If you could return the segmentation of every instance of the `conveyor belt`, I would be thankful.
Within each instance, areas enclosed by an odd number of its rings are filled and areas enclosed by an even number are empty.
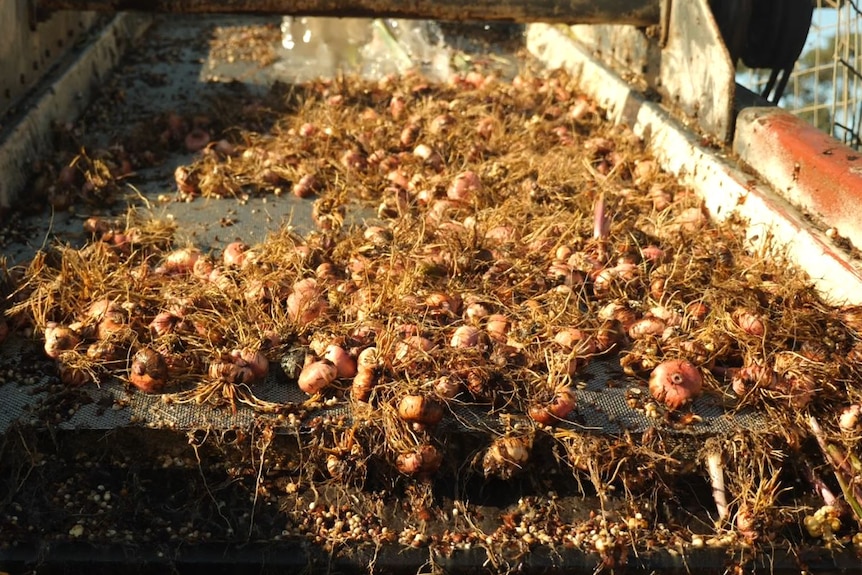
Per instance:
[[[40,424],[40,416],[61,430],[116,430],[128,426],[181,430],[250,428],[258,417],[270,417],[244,405],[238,405],[236,413],[224,407],[218,408],[205,404],[167,402],[163,396],[143,394],[117,380],[75,390],[77,407],[69,412],[52,411],[55,399],[51,394],[60,391],[55,377],[45,375],[29,384],[8,383],[0,396],[0,434],[14,424]],[[692,411],[701,419],[684,426],[672,426],[663,421],[650,418],[640,409],[632,409],[626,401],[633,389],[645,400],[648,394],[643,384],[623,374],[615,357],[593,361],[578,378],[581,383],[577,392],[578,408],[559,427],[600,434],[619,434],[625,431],[641,433],[653,427],[665,429],[668,433],[702,436],[727,434],[739,429],[764,429],[768,427],[765,416],[750,407],[737,410],[723,406],[711,395],[700,396],[692,405]],[[285,411],[295,410],[309,398],[273,361],[268,378],[250,390],[259,399],[284,406]],[[500,428],[500,421],[480,408],[458,403],[441,425],[441,433],[455,433]],[[30,354],[37,353],[26,340],[16,339],[6,344],[0,357],[0,366],[14,368],[22,363],[28,348]],[[311,411],[307,418],[349,415],[348,399]]]

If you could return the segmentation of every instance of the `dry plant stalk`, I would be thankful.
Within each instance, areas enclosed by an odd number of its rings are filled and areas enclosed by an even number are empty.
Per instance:
[[[426,398],[448,416],[466,408],[528,428],[522,437],[549,434],[562,444],[573,468],[612,479],[633,460],[672,470],[679,464],[669,453],[576,431],[578,384],[587,366],[601,358],[617,358],[644,391],[651,372],[667,359],[693,366],[702,377],[703,395],[762,411],[795,434],[806,427],[805,413],[828,414],[835,406],[859,402],[860,311],[822,303],[805,277],[777,255],[745,244],[744,222],[709,223],[700,200],[659,169],[629,128],[607,125],[598,109],[578,95],[573,80],[561,71],[538,77],[525,72],[509,84],[491,73],[460,77],[445,85],[432,85],[417,75],[371,82],[348,78],[274,90],[267,98],[223,108],[231,129],[221,132],[211,120],[166,116],[157,123],[166,145],[177,145],[197,129],[213,137],[192,162],[174,173],[179,199],[291,193],[314,202],[315,231],[302,236],[285,226],[257,245],[232,245],[230,254],[204,253],[205,246],[175,245],[172,226],[131,212],[123,222],[89,221],[92,238],[84,247],[55,246],[34,258],[7,314],[27,317],[40,334],[56,324],[72,330],[80,342],[55,352],[80,381],[127,375],[127,362],[87,356],[85,347],[107,340],[129,358],[145,345],[163,355],[169,369],[168,400],[281,410],[255,397],[254,386],[262,377],[242,353],[260,353],[271,365],[299,347],[310,362],[322,360],[332,345],[358,360],[363,350],[376,349],[351,400],[351,378],[316,380],[307,409],[323,404],[343,407],[370,430],[350,437],[363,446],[327,445],[337,473],[344,458],[378,458],[419,477],[434,474],[445,445],[433,422],[402,417],[397,408],[405,396]],[[716,458],[709,458],[720,519],[735,511],[740,532],[756,534],[748,519],[766,520],[781,488],[772,478],[780,464],[766,442],[730,440],[723,452],[725,487]],[[669,404],[649,403],[655,415],[677,410],[681,422],[694,420],[698,398]],[[378,218],[353,225],[344,215],[357,204],[375,209]],[[513,449],[489,438],[485,447],[502,458]],[[88,170],[106,180],[111,172],[94,160]],[[100,302],[109,307],[111,324],[91,307]],[[726,503],[720,495],[727,487],[735,499]]]

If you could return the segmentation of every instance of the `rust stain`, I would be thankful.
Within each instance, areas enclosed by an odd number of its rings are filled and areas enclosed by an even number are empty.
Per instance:
[[[832,225],[857,227],[854,206],[862,205],[862,166],[855,162],[861,158],[856,151],[844,145],[805,122],[785,112],[775,112],[766,117],[766,131],[762,136],[762,145],[769,156],[764,162],[778,166],[791,180],[795,193],[800,195],[799,200],[806,208],[823,215],[824,219]]]

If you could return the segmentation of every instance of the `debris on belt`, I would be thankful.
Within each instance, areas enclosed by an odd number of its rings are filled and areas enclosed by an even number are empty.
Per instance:
[[[123,386],[130,395],[151,394],[165,405],[213,406],[227,416],[252,409],[269,430],[294,426],[310,434],[294,485],[389,485],[420,502],[415,511],[427,514],[436,477],[472,473],[497,482],[559,468],[607,495],[609,485],[633,498],[671,488],[675,476],[697,473],[712,486],[712,545],[807,538],[831,545],[859,542],[862,501],[860,450],[860,369],[862,308],[833,306],[821,300],[804,274],[772,252],[746,245],[743,222],[711,223],[697,197],[661,170],[627,127],[611,125],[565,73],[522,73],[511,81],[478,69],[437,85],[415,74],[369,81],[348,77],[296,86],[276,85],[266,97],[239,95],[196,117],[165,113],[114,147],[82,151],[40,182],[58,208],[111,197],[134,172],[177,148],[196,155],[174,172],[175,201],[242,201],[252,196],[292,194],[313,203],[314,230],[304,234],[285,224],[254,245],[237,240],[221,251],[176,241],[177,224],[137,207],[124,218],[87,218],[87,245],[51,245],[6,275],[4,330],[33,333],[56,366],[61,389]],[[640,541],[658,541],[655,520],[638,513],[611,526],[590,519],[591,530],[561,523],[551,508],[518,509],[493,533],[470,532],[469,520],[441,533],[384,533],[379,525],[354,531],[350,517],[314,524],[314,514],[287,512],[313,542],[397,538],[407,545],[453,550],[470,544],[579,547],[610,558]],[[294,401],[261,397],[258,387],[275,373]],[[703,545],[703,536],[679,535],[686,545]],[[370,218],[358,220],[349,214],[369,207]],[[456,433],[476,437],[462,444]]]

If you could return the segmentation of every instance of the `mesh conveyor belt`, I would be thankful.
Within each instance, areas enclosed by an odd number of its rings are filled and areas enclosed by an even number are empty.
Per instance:
[[[729,410],[708,395],[701,396],[692,404],[692,411],[702,419],[684,426],[673,426],[648,417],[642,409],[632,409],[627,402],[627,390],[636,387],[642,388],[644,398],[648,393],[644,385],[622,373],[615,358],[603,358],[588,365],[578,379],[577,408],[561,426],[592,433],[617,434],[627,431],[642,432],[652,427],[666,428],[668,432],[697,436],[726,434],[740,428],[759,429],[767,427],[766,417],[750,408]],[[272,416],[258,413],[248,406],[238,404],[235,415],[229,408],[216,408],[206,404],[165,402],[162,396],[145,394],[129,389],[122,381],[111,381],[98,386],[92,385],[80,390],[90,398],[70,413],[62,413],[55,426],[63,430],[111,430],[129,426],[140,426],[181,430],[246,428],[254,424],[256,418]],[[51,397],[47,389],[53,377],[46,376],[32,384],[24,385],[8,381],[0,390],[0,434],[15,423],[39,425],[39,420],[56,417],[48,408]],[[479,407],[456,402],[449,403],[452,409],[439,428],[443,432],[461,432],[480,429],[500,430],[502,426],[498,418]],[[270,373],[265,381],[253,387],[254,396],[266,401],[282,404],[300,404],[309,399],[285,373],[272,361]],[[19,338],[6,343],[0,358],[0,365],[13,366],[21,362],[30,343]],[[309,412],[308,417],[348,415],[349,411],[346,401]]]
[[[703,419],[681,428],[648,417],[643,411],[630,408],[626,401],[627,390],[638,386],[646,398],[648,394],[645,384],[623,375],[616,358],[607,358],[591,363],[578,380],[577,408],[562,426],[593,433],[617,434],[625,431],[642,432],[652,427],[660,427],[677,434],[702,436],[726,433],[739,428],[765,428],[770,425],[765,416],[749,408],[738,410],[727,409],[714,397],[702,396],[693,403],[692,410]],[[239,405],[235,414],[228,409],[195,404],[166,403],[160,396],[150,396],[130,389],[122,381],[111,381],[99,387],[91,385],[74,392],[88,395],[90,400],[82,404],[71,413],[63,413],[51,423],[64,430],[89,429],[109,430],[132,426],[187,430],[203,428],[225,429],[251,426],[257,418],[273,416],[257,413],[247,406]],[[310,203],[287,194],[274,201],[253,197],[244,202],[202,201],[170,204],[168,214],[181,224],[179,241],[190,240],[206,251],[220,249],[235,237],[252,243],[262,240],[268,231],[282,225],[290,225],[301,235],[314,228]],[[127,106],[134,110],[136,119],[164,109],[180,93],[183,97],[198,98],[222,86],[192,81],[200,72],[196,59],[202,56],[190,39],[198,36],[201,30],[189,21],[180,21],[173,27],[165,27],[181,42],[185,56],[170,65],[156,58],[146,71],[165,75],[172,83],[155,89],[130,92]],[[53,381],[51,376],[42,376],[36,383],[24,384],[8,381],[0,387],[0,433],[4,433],[13,423],[36,424],[55,415],[57,401],[47,391]],[[453,412],[448,414],[439,427],[440,432],[503,428],[500,419],[485,408],[452,402]],[[270,377],[252,389],[259,399],[277,403],[302,403],[309,398],[272,361]],[[6,342],[0,350],[0,369],[42,356],[40,345],[17,338]],[[60,214],[51,221],[52,233],[62,240],[75,244],[82,241],[81,218]],[[236,71],[229,63],[211,61],[209,72],[229,78],[232,73],[245,79],[250,73],[247,65]],[[346,215],[346,225],[373,221],[374,211],[352,204]],[[343,415],[349,412],[346,401],[333,407],[314,411],[310,415]],[[161,182],[172,173],[172,165],[151,175],[152,182]],[[141,190],[154,198],[164,189],[145,182]],[[217,224],[225,212],[231,215],[233,223],[228,230]],[[32,250],[12,251],[13,260],[25,260]],[[49,365],[44,373],[53,373],[54,368]],[[213,23],[229,21],[210,18]]]

